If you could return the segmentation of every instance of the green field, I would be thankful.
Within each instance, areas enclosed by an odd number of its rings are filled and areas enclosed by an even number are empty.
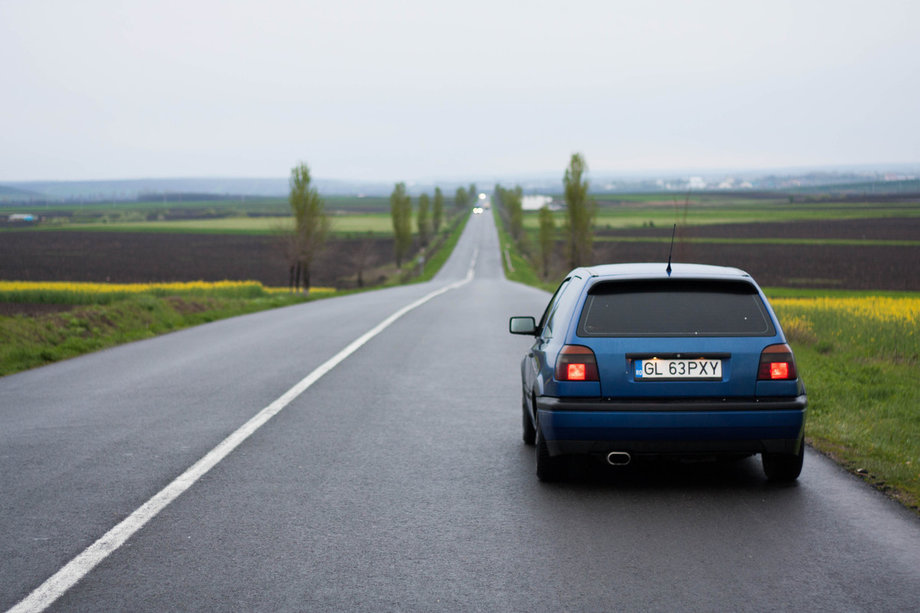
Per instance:
[[[595,226],[597,230],[637,228],[652,226],[669,228],[675,223],[683,225],[697,225],[797,221],[839,219],[859,219],[893,217],[920,217],[920,203],[895,204],[887,203],[818,201],[789,204],[788,200],[757,200],[727,199],[717,203],[710,200],[697,199],[685,204],[684,200],[672,202],[657,200],[646,202],[625,201],[621,202],[599,201]],[[538,229],[538,216],[536,211],[527,211],[524,216],[524,228],[530,231]],[[557,227],[563,226],[566,221],[565,211],[555,211],[554,216]]]
[[[853,245],[868,246],[920,246],[920,240],[851,239],[809,238],[722,238],[700,237],[682,237],[681,241],[685,243],[714,244],[789,245],[816,245],[839,246]],[[596,236],[594,241],[641,242],[667,243],[671,240],[670,236],[658,237],[602,236]]]
[[[121,211],[147,213],[160,213],[170,211],[187,211],[210,212],[234,216],[287,214],[291,209],[286,197],[247,197],[239,199],[219,199],[182,201],[172,198],[168,200],[134,200],[84,203],[76,202],[47,202],[37,203],[33,206],[20,205],[16,206],[0,205],[0,214],[5,215],[12,213],[23,212],[53,216],[81,216],[96,217],[108,215],[115,211]],[[327,196],[323,198],[328,211],[357,211],[380,212],[389,210],[389,199],[384,197]]]
[[[236,234],[267,235],[283,232],[292,225],[292,217],[222,217],[207,219],[157,220],[149,221],[137,220],[78,223],[64,221],[56,223],[52,222],[36,226],[35,230],[59,230],[145,232]],[[335,214],[330,216],[332,233],[339,234],[365,233],[371,232],[376,235],[387,236],[392,235],[392,223],[389,213],[365,213],[361,214]]]
[[[635,194],[595,194],[598,207],[595,226],[598,231],[646,227],[670,227],[675,223],[683,225],[723,224],[920,216],[920,202],[883,202],[835,200],[823,195],[805,199],[801,196],[704,193],[682,194],[668,192]],[[261,198],[234,200],[215,200],[124,202],[83,204],[77,203],[54,203],[27,210],[23,207],[0,207],[0,215],[27,212],[42,216],[43,221],[29,229],[111,230],[135,232],[270,234],[289,221],[289,206],[285,198]],[[380,235],[392,235],[389,219],[389,199],[385,197],[325,196],[326,208],[333,220],[333,232],[340,234],[370,232]],[[539,226],[536,210],[524,213],[524,228],[531,234]],[[565,225],[565,211],[556,211],[554,215],[557,228]],[[657,238],[633,238],[627,240],[661,240]],[[449,199],[444,205],[450,210],[454,205]]]
[[[291,225],[290,208],[285,198],[255,198],[241,201],[216,200],[183,202],[117,202],[109,204],[55,204],[28,209],[24,207],[0,207],[0,215],[28,212],[43,217],[39,224],[5,227],[5,231],[69,230],[90,231],[197,233],[268,235],[278,232]],[[334,196],[323,199],[332,222],[332,233],[339,235],[370,233],[387,238],[393,234],[389,210],[389,199],[381,197]],[[452,202],[445,202],[446,207],[452,207]]]
[[[111,301],[105,294],[97,299],[81,299],[80,305],[63,312],[38,315],[0,316],[0,376],[9,374],[121,344],[224,318],[303,302],[312,298],[302,294],[269,292],[260,287],[257,291],[245,295],[232,296],[223,291],[176,292],[164,295],[151,292],[133,293]],[[43,303],[55,304],[72,298],[49,292]],[[322,292],[319,297],[334,295]]]

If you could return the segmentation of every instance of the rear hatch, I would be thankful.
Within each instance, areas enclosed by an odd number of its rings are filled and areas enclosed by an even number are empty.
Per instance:
[[[756,286],[744,280],[661,279],[655,280],[599,282],[588,291],[576,328],[577,343],[590,347],[596,355],[602,397],[671,400],[729,398],[754,398],[761,352],[768,345],[782,341]]]

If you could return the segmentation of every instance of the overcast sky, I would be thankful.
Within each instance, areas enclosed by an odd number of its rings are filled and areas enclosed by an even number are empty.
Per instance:
[[[572,152],[583,152],[594,173],[666,169],[755,168],[849,164],[920,163],[920,3],[913,0],[627,1],[347,1],[82,1],[0,0],[0,181],[189,177],[284,177],[298,161],[307,161],[315,176],[329,179],[404,180],[448,179],[563,170]]]

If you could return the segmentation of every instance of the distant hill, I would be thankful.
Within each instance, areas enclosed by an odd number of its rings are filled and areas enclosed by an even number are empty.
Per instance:
[[[791,193],[801,194],[828,193],[832,194],[861,196],[878,194],[895,196],[899,195],[914,198],[920,193],[920,179],[884,180],[834,183],[800,187],[788,190]]]
[[[588,175],[592,193],[686,192],[743,190],[748,193],[765,192],[788,194],[837,193],[896,194],[915,193],[918,189],[919,164],[886,167],[800,168],[764,170],[670,171],[614,174],[607,172],[593,172]],[[196,200],[208,199],[223,200],[262,197],[285,198],[289,192],[288,178],[284,177],[252,178],[206,178],[155,178],[101,181],[52,181],[6,182],[0,186],[0,203],[11,205],[51,202],[97,202],[165,199]],[[491,191],[498,182],[505,187],[520,185],[526,194],[560,194],[562,190],[562,171],[557,172],[527,173],[510,176],[472,177],[466,182],[450,179],[428,178],[414,182],[407,181],[407,191],[414,197],[424,192],[431,194],[437,185],[447,197],[452,197],[456,189],[475,183],[480,191]],[[314,183],[321,196],[388,196],[393,190],[394,182],[340,180],[315,178]]]
[[[8,182],[0,188],[0,200],[11,201],[45,200],[58,201],[71,201],[78,200],[97,201],[116,200],[123,201],[156,194],[211,194],[224,197],[246,197],[250,196],[283,197],[288,196],[288,178],[184,178],[180,179],[141,179],[98,181],[52,181]],[[393,185],[380,183],[366,183],[319,179],[314,182],[320,194],[337,195],[387,195],[393,190]]]
[[[36,192],[6,185],[0,185],[0,202],[22,201],[31,199],[42,198],[43,196]]]

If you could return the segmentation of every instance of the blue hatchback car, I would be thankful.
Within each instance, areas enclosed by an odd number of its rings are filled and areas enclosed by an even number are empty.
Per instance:
[[[804,431],[807,397],[791,350],[763,291],[747,273],[734,268],[686,264],[645,263],[608,265],[572,270],[558,287],[538,323],[533,317],[511,317],[509,332],[537,337],[521,364],[523,440],[536,446],[536,473],[543,482],[561,479],[566,455],[598,455],[612,465],[625,465],[638,455],[760,455],[767,478],[777,481],[795,481],[801,472],[804,450]]]

